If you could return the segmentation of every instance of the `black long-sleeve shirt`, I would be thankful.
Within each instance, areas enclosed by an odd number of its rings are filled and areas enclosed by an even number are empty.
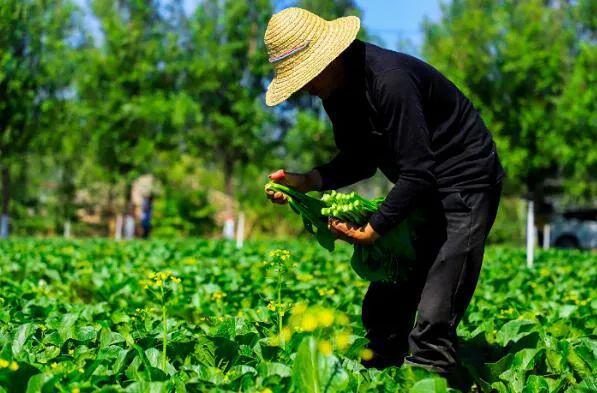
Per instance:
[[[381,48],[371,44],[356,40],[342,55],[346,68],[345,83],[322,103],[332,122],[339,154],[330,162],[316,168],[322,176],[322,190],[339,188],[372,176],[378,168],[395,184],[378,211],[371,216],[369,222],[375,231],[382,235],[388,232],[411,212],[420,197],[429,192],[443,193],[467,190],[481,190],[496,184],[504,175],[492,138],[476,109],[457,87],[433,67],[411,56]]]

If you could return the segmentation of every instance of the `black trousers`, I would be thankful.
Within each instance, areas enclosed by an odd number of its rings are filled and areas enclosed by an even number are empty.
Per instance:
[[[471,300],[478,280],[483,258],[485,242],[496,216],[501,192],[501,182],[489,189],[479,192],[461,192],[432,196],[422,203],[424,216],[415,232],[414,243],[417,254],[417,260],[406,282],[399,284],[379,282],[372,282],[363,301],[362,318],[371,349],[385,357],[394,359],[394,364],[401,364],[406,355],[407,362],[423,366],[443,374],[453,373],[458,363],[456,328]]]

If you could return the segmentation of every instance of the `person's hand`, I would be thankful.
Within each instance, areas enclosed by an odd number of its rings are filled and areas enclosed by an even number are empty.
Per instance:
[[[373,244],[381,236],[368,224],[361,226],[332,217],[330,217],[328,221],[328,228],[339,238],[352,244],[369,245]]]
[[[282,169],[272,173],[268,176],[271,181],[291,187],[301,192],[306,192],[318,189],[321,183],[321,179],[319,173],[315,170],[305,174],[302,174],[287,172]],[[287,203],[287,196],[280,192],[275,192],[267,188],[266,185],[265,192],[267,197],[271,202],[281,204]]]

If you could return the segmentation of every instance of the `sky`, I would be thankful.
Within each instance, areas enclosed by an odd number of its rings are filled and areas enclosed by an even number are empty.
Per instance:
[[[421,30],[421,25],[425,17],[435,21],[439,20],[440,16],[440,0],[357,0],[357,3],[363,11],[363,25],[372,33],[378,36],[382,39],[383,45],[391,49],[397,49],[397,44],[399,40],[410,40],[415,48],[420,47],[423,40],[423,36]]]
[[[440,16],[440,0],[355,0],[363,11],[363,24],[369,32],[377,36],[380,40],[379,44],[391,49],[399,49],[418,56],[418,49],[422,43],[423,37],[421,30],[421,25],[425,17],[434,20],[438,20]],[[182,0],[187,13],[192,12],[201,0]],[[398,47],[398,42],[402,40],[408,40],[411,45],[406,47],[402,46]],[[91,19],[87,21],[93,30],[98,29],[97,23]],[[84,5],[87,1],[85,0],[75,0],[77,4]]]

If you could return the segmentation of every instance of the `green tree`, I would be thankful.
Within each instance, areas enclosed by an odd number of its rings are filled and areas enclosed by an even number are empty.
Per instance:
[[[188,21],[188,30],[184,39],[187,58],[184,64],[184,90],[195,102],[200,103],[202,116],[195,121],[186,134],[186,140],[195,145],[194,150],[202,160],[214,163],[214,169],[221,170],[225,179],[225,191],[229,196],[242,195],[244,184],[234,182],[235,176],[239,176],[247,165],[259,165],[267,159],[272,142],[268,134],[268,116],[263,103],[263,86],[269,71],[267,56],[262,39],[267,22],[271,14],[270,0],[261,0],[250,2],[207,0],[200,3],[196,11]]]
[[[121,200],[120,206],[125,214],[130,214],[132,208],[131,193],[132,181],[141,174],[151,171],[155,150],[171,147],[181,123],[181,107],[188,105],[188,100],[177,93],[169,60],[169,51],[176,43],[165,15],[165,5],[157,1],[146,2],[131,0],[115,2],[107,0],[92,1],[92,10],[100,25],[100,32],[95,40],[96,44],[87,46],[84,56],[86,60],[79,74],[77,91],[82,101],[85,123],[84,129],[89,139],[95,159],[103,170],[104,178],[111,186],[109,206],[113,206],[117,198]]]
[[[67,52],[72,48],[66,40],[74,26],[74,7],[69,1],[59,0],[50,3],[40,0],[7,0],[0,3],[0,163],[2,195],[3,236],[7,235],[7,225],[11,187],[11,171],[22,162],[22,158],[29,148],[34,136],[45,130],[51,130],[52,124],[49,115],[55,101],[65,99],[70,81],[70,74],[62,67]]]
[[[508,176],[508,191],[541,199],[546,192],[549,181],[573,180],[564,182],[564,191],[572,197],[585,198],[594,195],[597,157],[594,146],[597,135],[594,87],[596,69],[595,62],[594,26],[579,17],[581,7],[588,7],[589,2],[529,0],[520,1],[506,0],[454,0],[451,4],[443,6],[443,16],[438,23],[425,23],[424,56],[464,90],[478,108],[496,139]]]

